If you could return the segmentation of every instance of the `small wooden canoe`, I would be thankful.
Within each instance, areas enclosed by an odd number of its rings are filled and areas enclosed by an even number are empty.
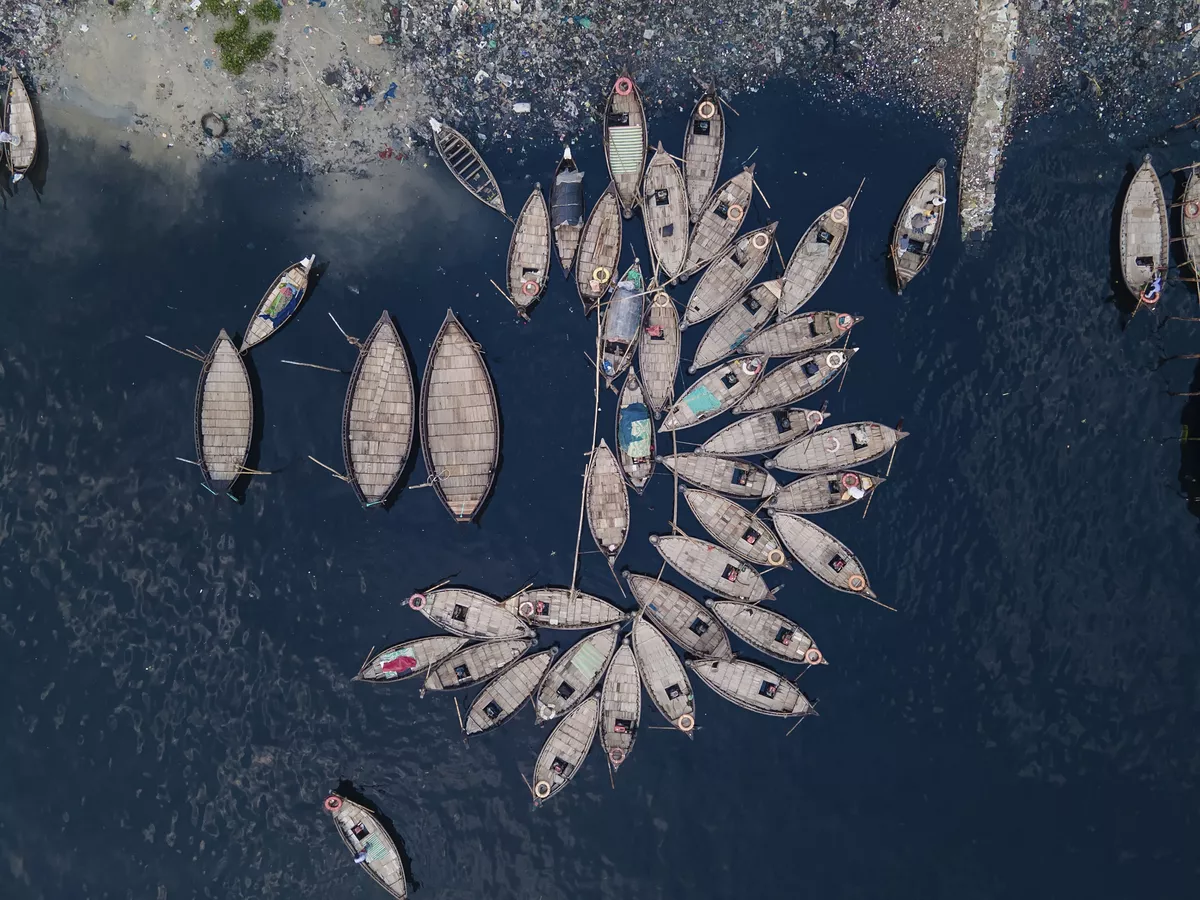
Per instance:
[[[778,538],[766,523],[734,501],[716,493],[695,488],[681,488],[684,498],[699,523],[716,541],[742,559],[760,566],[791,568]]]
[[[735,422],[713,435],[700,446],[699,451],[724,456],[737,457],[771,452],[813,432],[824,420],[824,414],[817,410],[793,408],[773,410],[748,416]]]
[[[467,644],[469,639],[457,636],[437,635],[395,644],[370,657],[366,660],[353,680],[379,684],[387,684],[403,680],[416,675],[424,676],[429,668],[460,650]]]
[[[21,181],[35,163],[39,146],[33,105],[25,85],[19,74],[13,70],[5,94],[2,120],[4,128],[14,139],[13,143],[5,144],[11,170],[13,184]]]
[[[436,664],[430,669],[424,682],[424,690],[452,690],[471,687],[488,680],[515,664],[536,642],[535,637],[498,640],[472,644]]]
[[[946,160],[941,158],[914,189],[908,198],[894,226],[891,242],[891,254],[898,293],[925,267],[937,243],[948,211],[945,174]]]
[[[1197,169],[1193,167],[1188,175],[1183,194],[1181,221],[1181,233],[1183,238],[1187,260],[1192,270],[1193,277],[1200,278],[1200,177],[1197,173]]]
[[[586,314],[590,313],[600,301],[613,287],[621,250],[623,227],[615,185],[610,183],[597,202],[586,222],[579,242],[575,274],[576,286]]]
[[[826,428],[798,440],[786,447],[772,459],[766,461],[767,467],[795,473],[818,473],[852,468],[878,459],[893,449],[898,441],[908,434],[877,423],[860,421]]]
[[[735,658],[731,660],[688,660],[685,664],[719,695],[735,704],[753,712],[782,717],[798,717],[817,714],[805,695],[783,676],[765,667],[749,661]]]
[[[612,567],[624,544],[630,526],[630,505],[625,481],[615,456],[602,438],[590,458],[586,497],[586,509],[589,528],[597,546]]]
[[[683,146],[684,174],[689,201],[690,219],[694,223],[701,217],[718,178],[725,144],[725,126],[723,112],[716,89],[710,85],[697,102],[687,127]]]
[[[584,761],[596,736],[599,718],[599,699],[593,696],[584,701],[571,713],[565,716],[552,732],[540,752],[534,767],[532,792],[536,804],[540,804],[558,793],[571,781]]]
[[[414,593],[407,602],[410,608],[423,614],[434,624],[452,634],[479,640],[494,640],[531,637],[535,631],[516,615],[491,598],[474,590],[463,588],[439,588],[425,593]]]
[[[832,535],[808,519],[789,513],[768,511],[782,541],[794,558],[820,580],[838,590],[877,599],[871,588],[862,565],[852,552]]]
[[[774,511],[810,515],[840,509],[859,501],[884,482],[884,478],[852,470],[841,470],[804,476],[786,485],[768,500],[768,508]]]
[[[506,722],[528,702],[557,653],[555,647],[524,658],[487,683],[473,701],[464,718],[464,734],[470,736],[488,731]]]
[[[681,330],[711,317],[722,311],[744,293],[759,273],[769,257],[777,223],[771,223],[766,226],[746,233],[714,260],[696,285],[688,301],[681,324]]]
[[[802,356],[789,361],[768,373],[733,409],[735,414],[740,414],[782,408],[812,395],[830,383],[857,352],[857,348],[846,348]]]
[[[414,436],[416,407],[412,372],[401,336],[388,311],[384,310],[367,339],[359,344],[359,355],[349,381],[343,412],[342,434],[343,454],[347,480],[365,508],[384,504],[395,489],[408,462]]]
[[[849,314],[820,311],[794,316],[769,327],[748,339],[743,346],[744,352],[751,352],[776,357],[791,357],[813,352],[828,347],[847,334],[852,327],[862,321],[863,317]]]
[[[604,600],[577,590],[572,593],[571,589],[547,587],[525,590],[505,600],[503,605],[526,621],[538,627],[546,627],[559,630],[588,630],[624,622],[632,615]]]
[[[674,398],[674,387],[679,367],[680,355],[680,333],[679,320],[673,299],[664,291],[658,290],[656,282],[652,281],[647,289],[649,300],[638,347],[638,369],[647,400],[656,417],[660,419]]]
[[[727,635],[713,614],[689,595],[670,584],[650,576],[634,574],[626,571],[624,576],[643,613],[689,654],[705,658],[711,657],[728,658],[732,655]]]
[[[304,299],[308,290],[310,273],[315,260],[315,255],[310,255],[282,271],[264,295],[244,333],[240,350],[243,353],[270,337],[292,317]]]
[[[685,278],[702,267],[722,253],[728,246],[742,226],[752,199],[755,166],[751,165],[719,187],[709,198],[694,226],[681,279]]]
[[[577,168],[569,146],[564,146],[563,155],[555,171],[551,194],[551,220],[556,248],[564,273],[570,275],[579,245],[585,222],[583,183],[584,173]]]
[[[688,374],[693,374],[739,351],[748,340],[762,329],[774,315],[780,294],[782,282],[779,278],[753,286],[743,294],[739,301],[730,305],[715,318],[702,337],[688,370]]]
[[[649,540],[668,564],[687,579],[721,597],[746,602],[758,602],[773,598],[773,592],[755,569],[722,548],[700,539],[677,535],[651,535]]]
[[[693,690],[686,670],[666,638],[648,619],[641,615],[635,618],[631,633],[634,655],[641,681],[654,705],[665,719],[691,738],[695,724],[695,707]]]
[[[491,491],[499,456],[499,416],[494,388],[479,347],[465,331],[451,309],[446,316],[430,350],[421,393],[422,449],[429,478],[446,508],[458,522],[469,522],[475,517]]]
[[[706,604],[726,627],[748,644],[764,653],[787,662],[815,665],[828,663],[810,636],[796,623],[768,607],[731,601],[708,599]]]
[[[693,426],[716,416],[735,405],[750,393],[765,371],[766,356],[747,356],[733,359],[704,374],[687,389],[672,406],[666,415],[659,429],[663,433]]]
[[[538,184],[524,205],[517,219],[509,247],[506,270],[509,294],[522,317],[540,298],[545,288],[549,273],[551,255],[549,210]]]
[[[610,765],[614,773],[627,758],[633,747],[640,724],[641,706],[641,684],[635,659],[630,643],[630,639],[627,635],[616,652],[605,676],[600,697],[599,731],[601,744]]]
[[[639,89],[627,70],[623,69],[609,93],[605,111],[604,130],[604,148],[610,176],[615,185],[624,218],[630,218],[641,194],[640,186],[646,165],[647,149],[646,119]]]
[[[616,420],[616,439],[621,469],[632,488],[640,495],[653,474],[656,456],[655,451],[655,433],[647,398],[635,373],[631,370],[626,377],[619,396]]]
[[[1159,276],[1165,275],[1169,262],[1169,233],[1167,208],[1160,181],[1148,153],[1131,181],[1123,202],[1120,225],[1120,252],[1122,275],[1126,286],[1132,296],[1140,301],[1147,299],[1148,290]],[[1156,302],[1162,290],[1159,284],[1159,295],[1154,295],[1151,302]]]
[[[645,295],[643,276],[639,261],[635,259],[633,264],[620,279],[610,300],[602,312],[600,362],[601,370],[608,386],[631,365],[636,350],[644,313]]]
[[[486,205],[506,215],[506,209],[497,181],[479,153],[460,132],[430,117],[436,148],[449,169],[462,186]]]
[[[332,793],[325,799],[324,808],[332,817],[339,833],[348,850],[373,879],[377,883],[393,897],[402,900],[407,897],[407,886],[402,860],[394,841],[375,814],[363,806],[337,793]]]
[[[690,224],[687,192],[681,172],[671,155],[665,151],[660,141],[647,169],[643,182],[641,204],[647,237],[653,259],[669,279],[673,279],[681,270],[686,259]]]
[[[683,480],[693,485],[736,497],[751,498],[766,498],[778,490],[778,484],[772,475],[763,468],[743,460],[734,460],[706,453],[696,452],[659,456],[658,460]]]
[[[534,694],[534,706],[537,723],[541,724],[567,714],[591,695],[602,679],[617,648],[620,625],[615,625],[588,635],[564,652],[547,671]]]
[[[817,218],[798,243],[785,269],[783,291],[779,306],[779,317],[789,317],[810,300],[829,275],[841,254],[848,234],[850,210],[854,198],[848,196],[843,202],[831,208]]]
[[[244,361],[226,332],[222,329],[204,361],[198,382],[195,404],[194,423],[197,457],[205,488],[214,494],[226,493],[244,472],[252,438],[254,417],[252,389]]]

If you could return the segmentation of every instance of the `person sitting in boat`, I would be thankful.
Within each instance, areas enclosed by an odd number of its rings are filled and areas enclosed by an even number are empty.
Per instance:
[[[355,855],[354,860],[355,863],[360,865],[366,862],[368,855],[367,849],[364,847]]]
[[[1149,286],[1143,292],[1141,298],[1143,302],[1150,304],[1157,303],[1160,297],[1162,286],[1162,274],[1156,276]]]

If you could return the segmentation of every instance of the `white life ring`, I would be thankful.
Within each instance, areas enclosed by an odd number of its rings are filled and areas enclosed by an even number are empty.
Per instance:
[[[766,557],[769,564],[775,567],[782,566],[786,560],[786,558],[783,552],[777,548],[775,548],[768,552]]]
[[[753,376],[759,371],[762,365],[761,360],[754,358],[747,358],[742,361],[741,366],[742,370],[747,374]]]
[[[848,211],[843,205],[837,205],[830,212],[830,217],[835,223],[842,224],[848,220]]]
[[[840,448],[840,441],[835,435],[828,435],[824,437],[823,445],[825,450],[829,452],[837,452]]]
[[[935,195],[931,200],[931,205],[935,207],[939,207],[943,206],[946,202],[946,197],[939,195]]]
[[[652,299],[653,305],[658,308],[664,309],[670,306],[671,302],[670,296],[665,291],[660,291],[655,293]]]
[[[765,232],[758,232],[751,238],[751,245],[757,250],[762,251],[768,248],[770,243],[770,239]]]
[[[823,422],[825,417],[820,411],[814,410],[809,410],[806,415],[806,419],[811,429],[814,430],[820,427]]]
[[[551,787],[549,783],[544,781],[539,781],[534,787],[534,795],[539,799],[545,799],[551,794]]]
[[[534,604],[530,601],[522,601],[518,607],[518,613],[523,617],[528,617],[532,615],[534,611]]]
[[[845,363],[846,359],[845,354],[840,351],[833,351],[826,355],[826,364],[832,369],[837,370]]]

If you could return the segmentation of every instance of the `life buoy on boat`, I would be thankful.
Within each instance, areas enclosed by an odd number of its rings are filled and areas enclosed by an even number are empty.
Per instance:
[[[519,614],[523,617],[528,617],[532,615],[534,611],[534,604],[530,601],[524,601],[519,604],[518,609]]]
[[[716,113],[716,107],[713,101],[705,100],[699,104],[697,112],[699,118],[707,121],[712,119]]]
[[[653,305],[658,308],[664,309],[671,305],[671,298],[665,291],[660,291],[655,293],[652,299]]]
[[[811,665],[821,664],[823,657],[819,650],[814,646],[808,649],[805,654],[805,662]]]
[[[539,781],[534,787],[534,794],[539,799],[546,799],[549,795],[551,791],[551,787],[549,783],[544,781]]]
[[[836,325],[838,329],[843,331],[849,329],[853,324],[853,317],[849,314],[841,313],[836,316]]]
[[[625,751],[618,747],[614,747],[608,752],[609,759],[614,766],[618,766],[625,760],[626,756]]]
[[[824,420],[824,415],[820,411],[814,410],[809,410],[806,415],[806,419],[811,429],[815,430],[820,427]]]
[[[528,279],[522,283],[522,292],[525,296],[530,297],[536,296],[540,291],[540,285],[536,280]]]
[[[1184,206],[1184,213],[1186,218],[1193,219],[1200,217],[1200,202],[1192,200],[1194,201],[1188,201]]]
[[[600,265],[599,267],[595,268],[592,274],[592,280],[602,285],[606,284],[610,279],[612,274],[610,270]]]
[[[844,206],[838,205],[833,208],[830,212],[830,217],[832,221],[838,224],[844,224],[848,219],[848,211]]]
[[[330,812],[336,812],[342,807],[342,799],[331,794],[324,802],[325,809]]]
[[[775,548],[768,552],[766,559],[771,566],[777,567],[783,565],[786,560],[786,558],[783,552],[777,548]]]
[[[826,363],[830,368],[835,370],[840,368],[844,363],[846,358],[844,353],[840,351],[833,351],[826,355]]]
[[[823,445],[825,450],[829,452],[837,452],[840,448],[840,441],[836,436],[828,435],[824,438]]]
[[[946,197],[939,195],[934,195],[931,201],[931,205],[935,207],[943,206],[946,202]]]
[[[1160,290],[1152,284],[1141,293],[1139,298],[1141,302],[1149,306],[1157,305],[1160,295]]]
[[[761,251],[766,249],[770,243],[770,239],[765,232],[758,232],[751,238],[751,245],[757,250]]]
[[[426,596],[421,593],[415,593],[409,597],[407,602],[410,608],[416,611],[420,611],[426,605]]]
[[[632,93],[634,86],[633,82],[628,76],[622,76],[615,81],[614,92],[621,96],[627,96]]]
[[[735,222],[740,221],[744,215],[744,209],[741,205],[733,204],[728,207],[727,214],[728,219]]]
[[[676,724],[679,729],[684,732],[687,733],[692,731],[695,723],[693,717],[688,714],[683,714],[676,720]]]
[[[845,472],[841,477],[841,483],[843,487],[848,488],[859,486],[860,482],[858,475],[852,472]]]
[[[742,361],[741,365],[742,371],[749,375],[754,375],[758,372],[762,365],[761,360],[754,358],[749,358]]]
[[[861,575],[855,574],[849,577],[848,582],[848,586],[852,591],[859,592],[863,591],[866,586],[865,580]]]

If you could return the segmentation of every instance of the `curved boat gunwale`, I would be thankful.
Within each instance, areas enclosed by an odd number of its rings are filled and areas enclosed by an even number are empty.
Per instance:
[[[685,129],[685,138],[683,144],[683,155],[684,161],[683,170],[685,185],[689,193],[689,225],[694,225],[707,207],[707,203],[716,188],[724,153],[726,141],[725,120],[718,91],[714,85],[708,85],[696,103]],[[703,196],[704,205],[693,203],[692,191],[687,164],[688,149],[693,143],[693,123],[699,116],[700,106],[706,101],[713,103],[715,110],[712,121],[718,121],[720,132],[720,144],[712,174],[706,179],[707,187]],[[697,178],[698,183],[703,183]]]
[[[478,150],[462,133],[445,123],[432,118],[429,120],[434,133],[434,143],[439,155],[456,180],[473,196],[486,206],[499,212],[507,217],[506,209],[498,182]],[[495,202],[485,200],[458,172],[449,161],[439,136],[444,129],[450,137],[456,137],[470,153],[481,169],[496,192]]]
[[[203,414],[205,385],[218,349],[223,341],[229,344],[237,358],[242,375],[245,379],[249,398],[249,424],[246,443],[238,467],[244,469],[254,437],[254,397],[253,388],[244,359],[225,330],[221,329],[218,336],[204,361],[198,382],[194,410],[194,437],[196,442],[197,458],[204,484],[214,493],[229,492],[234,484],[242,477],[242,471],[227,481],[214,481],[210,473],[204,454],[202,420]]]
[[[513,304],[522,318],[527,318],[527,314],[544,296],[548,282],[552,261],[554,237],[554,229],[551,223],[550,212],[539,183],[531,193],[523,205],[515,221],[506,259],[506,279]],[[526,298],[516,290],[519,286],[512,283],[512,272],[517,243],[527,216],[537,215],[537,205],[540,205],[540,213],[546,222],[547,236],[544,251],[545,265],[537,270],[538,293],[530,297]]]

